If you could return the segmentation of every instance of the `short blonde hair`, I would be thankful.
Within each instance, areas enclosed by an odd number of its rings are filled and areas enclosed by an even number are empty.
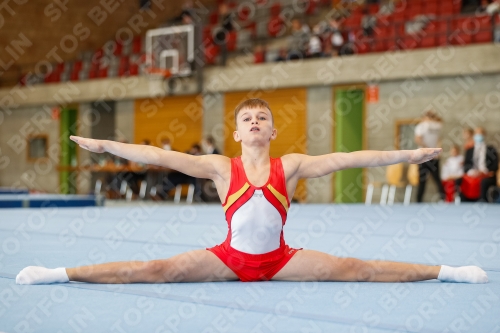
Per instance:
[[[274,124],[274,120],[272,112],[268,103],[264,100],[257,98],[251,98],[253,99],[248,99],[242,102],[235,108],[234,113],[236,127],[237,125],[237,117],[240,111],[245,108],[253,109],[258,108],[266,108],[270,111],[272,120],[273,125]]]

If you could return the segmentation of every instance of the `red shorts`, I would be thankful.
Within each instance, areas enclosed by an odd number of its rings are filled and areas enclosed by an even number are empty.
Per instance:
[[[268,281],[282,269],[299,249],[291,248],[287,245],[270,252],[262,254],[250,254],[239,251],[224,243],[210,248],[205,248],[213,253],[225,263],[239,278],[242,282],[263,281]]]

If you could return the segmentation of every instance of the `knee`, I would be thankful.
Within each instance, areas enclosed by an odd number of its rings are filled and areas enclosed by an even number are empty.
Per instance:
[[[375,272],[373,270],[371,265],[365,261],[353,258],[345,258],[343,264],[343,269],[347,272],[349,272],[350,279],[354,281],[358,281],[362,282],[371,281],[373,276]]]
[[[158,282],[162,282],[164,279],[163,274],[164,276],[165,264],[160,260],[152,260],[150,261],[144,262],[143,261],[141,270],[144,275],[148,277],[151,281]]]

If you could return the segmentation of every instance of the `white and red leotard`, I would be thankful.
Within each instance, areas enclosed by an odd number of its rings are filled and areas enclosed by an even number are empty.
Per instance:
[[[222,244],[206,249],[217,255],[243,282],[263,280],[270,280],[291,258],[299,249],[290,248],[285,242],[283,234],[283,228],[285,224],[290,202],[288,198],[281,158],[270,158],[270,173],[268,181],[262,187],[255,187],[248,181],[240,157],[231,158],[231,177],[229,190],[224,203],[222,204],[228,225],[228,232],[226,240]]]

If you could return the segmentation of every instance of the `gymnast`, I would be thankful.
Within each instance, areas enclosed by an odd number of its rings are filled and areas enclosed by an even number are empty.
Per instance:
[[[245,282],[273,280],[288,281],[343,281],[406,282],[434,279],[449,282],[487,283],[487,273],[477,266],[450,267],[375,260],[365,261],[353,258],[342,258],[312,250],[291,248],[284,241],[283,230],[292,198],[299,179],[320,177],[342,169],[381,166],[404,162],[419,164],[435,158],[442,150],[437,148],[397,151],[362,151],[311,156],[300,154],[290,154],[275,158],[270,157],[270,143],[278,137],[268,102],[260,99],[248,99],[235,108],[236,129],[233,133],[234,141],[241,142],[242,156],[231,158],[216,154],[196,156],[174,151],[166,151],[156,147],[70,136],[82,148],[98,153],[107,152],[140,163],[157,165],[177,170],[193,177],[214,180],[225,214],[229,229],[226,240],[222,244],[209,248],[190,251],[165,259],[146,261],[133,261],[115,262],[70,268],[48,268],[33,266],[25,267],[16,277],[16,284],[44,284],[74,281],[109,284],[227,281],[238,280]]]

